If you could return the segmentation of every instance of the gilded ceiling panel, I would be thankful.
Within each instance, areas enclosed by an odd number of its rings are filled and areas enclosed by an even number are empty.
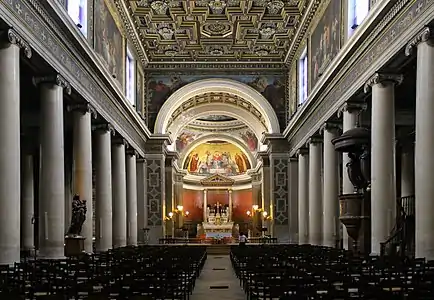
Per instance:
[[[164,62],[210,62],[214,61],[223,62],[282,62],[287,54],[295,26],[298,22],[306,0],[300,1],[292,0],[288,1],[272,0],[192,0],[188,1],[166,0],[157,1],[147,0],[129,1],[130,9],[151,63]]]

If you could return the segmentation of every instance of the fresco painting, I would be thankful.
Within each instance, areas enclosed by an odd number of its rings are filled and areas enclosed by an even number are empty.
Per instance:
[[[258,147],[258,140],[256,136],[251,130],[247,129],[247,130],[239,132],[240,137],[241,137],[248,147],[250,151],[257,151]]]
[[[310,67],[310,87],[313,88],[321,75],[339,51],[341,46],[341,40],[342,14],[341,12],[342,8],[341,0],[331,0],[317,26],[313,32],[310,39],[310,45],[309,54],[311,58]]]
[[[170,96],[174,92],[185,85],[199,80],[211,78],[222,78],[235,80],[249,85],[263,95],[269,102],[274,109],[282,125],[285,126],[286,111],[285,92],[285,84],[283,75],[267,75],[263,76],[257,75],[172,75],[151,75],[147,83],[147,98],[149,111],[148,112],[148,127],[153,128],[158,112],[164,103]]]
[[[214,174],[220,174],[228,176],[243,174],[252,167],[245,153],[239,148],[233,144],[222,141],[213,141],[211,142],[207,142],[199,145],[192,150],[187,157],[184,164],[184,169],[187,169],[190,174],[208,176]]]
[[[185,130],[181,132],[181,134],[177,137],[176,142],[176,150],[179,152],[181,152],[190,144],[202,134],[203,133],[192,131]]]
[[[94,28],[95,32],[94,43],[95,50],[103,59],[109,71],[123,87],[124,83],[124,75],[125,47],[123,37],[115,20],[105,0],[95,0],[94,15]]]

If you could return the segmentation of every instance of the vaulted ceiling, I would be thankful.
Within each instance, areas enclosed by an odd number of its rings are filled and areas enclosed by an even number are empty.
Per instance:
[[[128,9],[133,20],[140,39],[150,63],[159,63],[188,62],[198,64],[208,62],[257,62],[282,64],[289,50],[302,17],[306,13],[309,0],[197,0],[178,1],[174,0],[137,0],[128,2]]]

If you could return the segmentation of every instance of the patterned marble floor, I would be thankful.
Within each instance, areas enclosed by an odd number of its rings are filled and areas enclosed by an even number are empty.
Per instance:
[[[213,299],[224,300],[245,300],[246,298],[244,292],[240,286],[238,280],[233,271],[229,256],[230,255],[209,255],[200,276],[196,281],[196,285],[190,300],[209,300]],[[226,288],[218,288],[220,287],[228,287]],[[210,288],[215,287],[217,288]]]

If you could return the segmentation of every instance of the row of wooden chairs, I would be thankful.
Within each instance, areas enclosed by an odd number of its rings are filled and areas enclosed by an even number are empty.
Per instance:
[[[59,260],[30,260],[16,264],[12,267],[8,266],[0,268],[0,296],[10,299],[188,299],[194,287],[195,282],[206,260],[206,248],[199,246],[195,247],[177,246],[141,246],[114,249],[106,252]]]
[[[364,257],[353,256],[351,252],[345,250],[308,245],[264,245],[260,246],[234,246],[231,250],[231,261],[236,274],[249,299],[347,299],[351,298],[372,299],[434,299],[434,262],[421,259],[410,259],[406,258],[369,256]]]

